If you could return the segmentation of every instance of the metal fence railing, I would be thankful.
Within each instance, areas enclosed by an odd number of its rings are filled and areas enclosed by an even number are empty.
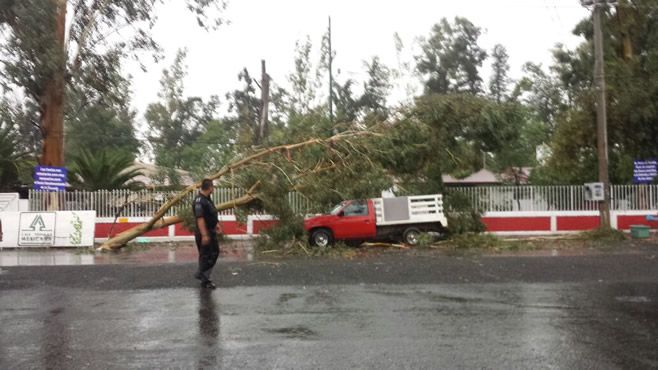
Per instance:
[[[96,210],[97,217],[114,217],[118,215],[122,217],[150,217],[167,201],[177,194],[177,192],[163,192],[144,190],[137,191],[127,190],[109,190],[60,192],[54,193],[31,190],[29,194],[29,210],[34,211],[44,211],[52,209],[52,204],[57,204],[57,209],[66,211],[75,210]],[[221,188],[216,188],[212,196],[214,203],[218,205],[245,195],[245,191],[241,189]],[[288,199],[293,210],[300,212],[304,212],[310,208],[310,202],[298,193],[292,192],[288,194]],[[220,215],[234,215],[233,209],[220,211]],[[175,206],[167,212],[166,216],[173,216],[176,212]],[[189,205],[196,192],[189,195],[185,204]],[[257,209],[252,210],[252,214],[263,213]]]
[[[598,210],[598,202],[589,201],[585,200],[583,186],[573,185],[561,185],[559,186],[497,186],[475,187],[451,188],[448,193],[460,193],[467,197],[472,206],[485,212],[538,211],[590,211]],[[610,189],[611,199],[610,210],[658,210],[658,185],[612,185]]]
[[[558,186],[496,186],[451,188],[446,191],[446,196],[458,193],[466,197],[472,206],[484,212],[549,211],[593,211],[598,209],[598,203],[585,200],[583,187],[575,185],[562,185]],[[82,191],[51,193],[38,191],[29,191],[29,209],[33,211],[43,211],[51,209],[50,204],[57,203],[59,210],[96,210],[98,217],[114,217],[118,214],[123,217],[149,217],[161,207],[175,192],[114,190],[110,191]],[[658,185],[613,185],[610,190],[611,198],[610,210],[658,210]],[[307,213],[314,208],[310,201],[299,193],[291,192],[287,195],[289,203],[295,212]],[[214,204],[220,204],[244,195],[244,189],[216,188],[213,194]],[[233,215],[233,209],[221,211],[221,215]],[[177,210],[171,209],[167,215],[174,215]],[[190,194],[188,201],[192,200],[194,194]],[[251,213],[259,214],[258,209]]]

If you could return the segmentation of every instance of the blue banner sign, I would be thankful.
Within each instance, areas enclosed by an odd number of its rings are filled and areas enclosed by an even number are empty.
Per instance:
[[[634,167],[633,182],[636,184],[648,184],[652,183],[658,174],[658,160],[651,160],[639,161],[635,160],[634,163]]]
[[[68,177],[68,170],[63,167],[36,166],[34,174],[34,190],[53,191],[62,191],[66,189]]]

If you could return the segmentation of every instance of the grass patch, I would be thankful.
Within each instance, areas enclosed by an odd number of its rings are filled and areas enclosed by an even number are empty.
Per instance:
[[[612,228],[601,227],[599,228],[585,232],[579,234],[579,239],[597,242],[614,242],[623,241],[627,239],[623,232]]]
[[[491,252],[497,253],[504,252],[524,251],[540,249],[542,244],[532,241],[528,241],[521,239],[502,239],[495,235],[482,233],[465,233],[455,235],[450,239],[441,243],[445,245],[449,253],[461,255],[466,254],[473,254]]]
[[[418,240],[418,244],[414,247],[419,248],[428,248],[432,246],[436,241],[437,238],[433,235],[432,234],[424,232],[420,234]]]
[[[469,233],[465,233],[461,234],[458,234],[449,240],[448,245],[455,250],[467,250],[471,249],[492,250],[499,248],[502,244],[502,240],[496,236],[491,234]]]
[[[96,253],[96,247],[79,247],[75,249],[74,254],[77,255],[91,255]]]
[[[274,243],[271,239],[270,241],[258,238],[255,247],[256,254],[265,257],[319,257],[342,258],[353,258],[359,254],[359,249],[340,241],[331,246],[323,247],[310,246],[305,240],[300,240],[294,239],[287,242],[280,242]]]

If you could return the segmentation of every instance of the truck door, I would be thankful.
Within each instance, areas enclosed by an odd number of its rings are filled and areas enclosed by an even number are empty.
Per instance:
[[[374,237],[376,233],[375,217],[371,212],[369,208],[368,201],[364,200],[354,200],[344,207],[338,218],[334,231],[336,239],[366,239]]]

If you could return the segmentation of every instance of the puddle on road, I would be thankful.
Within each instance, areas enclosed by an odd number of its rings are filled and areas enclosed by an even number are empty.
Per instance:
[[[317,333],[310,329],[304,326],[297,326],[295,327],[291,327],[272,329],[262,329],[266,332],[274,334],[280,334],[292,339],[302,339],[316,336]]]
[[[651,301],[648,297],[644,296],[619,296],[614,298],[619,302],[634,303],[650,303]]]
[[[177,245],[159,244],[157,246],[130,248],[123,249],[115,252],[96,252],[90,249],[34,248],[4,249],[0,250],[0,267],[19,266],[50,266],[83,265],[132,264],[158,264],[198,262],[198,253],[196,247],[192,244],[181,244]],[[220,243],[220,252],[219,262],[254,261],[253,243],[246,241],[231,241]]]

